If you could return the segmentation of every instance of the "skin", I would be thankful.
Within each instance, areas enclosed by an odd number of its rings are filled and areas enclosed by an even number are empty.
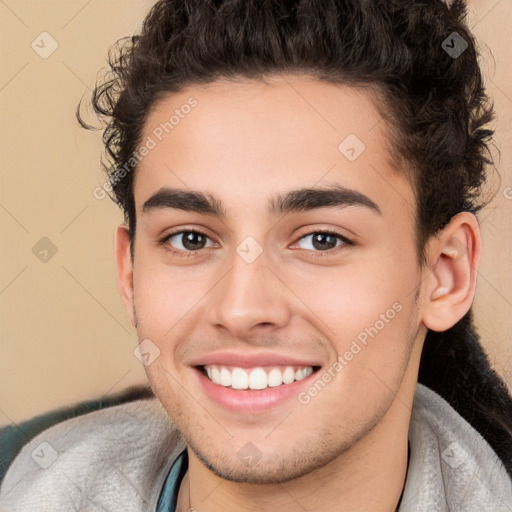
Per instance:
[[[473,301],[481,239],[475,216],[461,212],[427,244],[427,264],[420,268],[415,245],[415,201],[411,183],[393,168],[386,138],[390,130],[376,109],[367,90],[323,83],[307,77],[281,75],[263,81],[219,81],[206,87],[192,87],[162,99],[151,112],[144,127],[143,140],[192,95],[199,103],[138,165],[134,185],[137,225],[132,262],[126,225],[117,227],[116,252],[119,289],[140,340],[149,339],[160,349],[160,356],[145,368],[153,390],[187,442],[190,467],[179,489],[178,510],[217,511],[263,510],[296,511],[395,511],[407,471],[407,436],[421,352],[427,329],[447,330],[465,314]],[[402,310],[305,406],[293,398],[281,406],[253,414],[238,414],[220,407],[204,393],[190,362],[209,353],[230,350],[251,354],[266,351],[321,361],[320,376],[349,349],[352,341],[397,302]],[[362,206],[325,208],[273,218],[267,211],[267,198],[300,187],[320,187],[336,183],[365,194],[380,207],[380,214]],[[142,204],[162,187],[188,188],[210,193],[222,201],[229,213],[224,221],[209,215],[164,208],[143,214]],[[194,254],[179,258],[157,241],[178,228],[203,230],[210,239]],[[322,228],[342,234],[355,242],[339,250],[315,248],[309,235]],[[337,148],[350,132],[365,142],[366,150],[352,163]],[[247,236],[252,236],[264,252],[249,264],[235,250]],[[248,466],[236,456],[248,441],[258,449],[260,460]],[[181,234],[166,242],[186,253]]]

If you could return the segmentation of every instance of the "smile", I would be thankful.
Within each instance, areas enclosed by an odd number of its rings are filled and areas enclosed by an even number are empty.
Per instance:
[[[312,366],[302,367],[284,366],[264,367],[246,368],[231,366],[213,364],[202,366],[209,380],[215,384],[225,387],[237,390],[259,390],[292,384],[293,382],[302,380],[312,374],[314,370]]]

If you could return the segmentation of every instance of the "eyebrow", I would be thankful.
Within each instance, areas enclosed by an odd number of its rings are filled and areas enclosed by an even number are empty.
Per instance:
[[[282,194],[278,194],[269,199],[269,213],[275,217],[293,212],[303,212],[326,207],[337,207],[358,206],[367,208],[381,215],[382,213],[378,205],[365,195],[355,190],[338,185],[334,185],[323,188],[305,188],[292,190]],[[228,213],[221,200],[210,194],[192,190],[163,187],[150,197],[144,204],[142,210],[143,215],[153,211],[168,208],[210,215],[223,219],[227,217]]]

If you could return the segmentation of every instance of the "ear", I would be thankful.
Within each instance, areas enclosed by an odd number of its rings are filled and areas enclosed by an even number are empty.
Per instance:
[[[423,318],[424,324],[433,331],[444,331],[450,328],[465,315],[470,308],[474,298],[476,287],[477,272],[481,251],[481,237],[478,222],[475,216],[468,212],[462,212],[453,217],[448,225],[433,238],[427,249],[427,260],[430,273],[425,280]]]
[[[118,226],[115,236],[115,252],[118,287],[126,309],[131,320],[132,325],[136,327],[134,307],[133,278],[133,265],[130,253],[130,241],[128,227],[124,224]]]

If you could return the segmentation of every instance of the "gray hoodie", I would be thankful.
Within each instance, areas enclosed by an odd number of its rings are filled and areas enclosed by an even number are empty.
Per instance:
[[[40,433],[21,450],[8,469],[0,490],[0,512],[69,512],[74,511],[155,512],[159,496],[172,464],[185,446],[181,436],[156,398],[135,401],[86,414],[57,424]],[[512,482],[493,449],[445,400],[425,386],[418,384],[416,389],[409,432],[410,461],[399,512],[512,512]]]

